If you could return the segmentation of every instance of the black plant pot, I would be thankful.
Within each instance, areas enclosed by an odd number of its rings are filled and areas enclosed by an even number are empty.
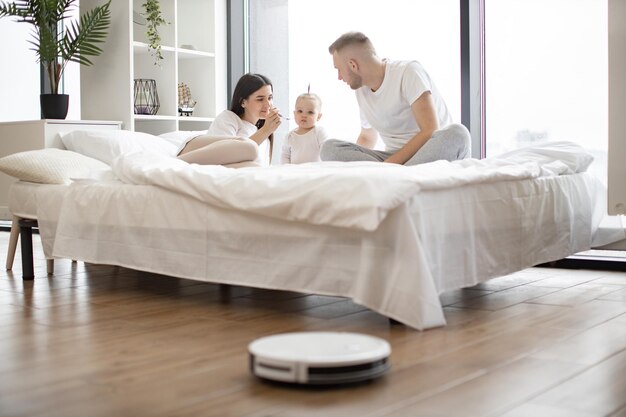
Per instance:
[[[40,99],[41,111],[42,119],[65,119],[67,115],[68,111],[69,101],[69,95],[65,94],[41,94]]]

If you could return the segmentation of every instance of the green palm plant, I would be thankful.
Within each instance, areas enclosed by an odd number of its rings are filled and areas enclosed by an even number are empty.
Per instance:
[[[109,8],[111,0],[101,6],[96,7],[82,15],[77,22],[73,21],[61,30],[61,23],[68,18],[68,12],[72,11],[76,0],[17,0],[12,2],[0,1],[0,18],[10,16],[17,17],[18,22],[31,23],[34,27],[33,39],[29,40],[37,55],[37,59],[45,68],[50,81],[51,94],[58,94],[59,84],[63,73],[68,62],[76,62],[83,65],[93,65],[89,58],[100,55],[102,51],[97,44],[104,42],[111,22],[111,14]]]

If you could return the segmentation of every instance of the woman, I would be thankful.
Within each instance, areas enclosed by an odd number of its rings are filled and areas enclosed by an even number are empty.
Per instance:
[[[273,107],[273,90],[271,81],[263,75],[247,73],[240,78],[234,90],[230,109],[224,111],[217,116],[205,135],[193,137],[180,146],[178,154],[178,158],[190,163],[205,164],[213,164],[241,166],[250,166],[252,161],[259,163],[259,146],[267,140],[270,144],[270,161],[271,161],[273,133],[281,124],[279,110]]]

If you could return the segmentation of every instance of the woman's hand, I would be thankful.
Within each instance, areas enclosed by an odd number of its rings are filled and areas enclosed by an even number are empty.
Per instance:
[[[250,136],[250,139],[254,140],[257,144],[261,145],[267,138],[277,130],[281,123],[281,117],[278,108],[272,108],[268,113],[267,117],[263,120],[265,120],[264,124],[257,132]]]
[[[265,118],[265,122],[262,128],[268,136],[278,129],[281,123],[281,118],[279,110],[276,108],[272,108],[269,112],[267,117]]]

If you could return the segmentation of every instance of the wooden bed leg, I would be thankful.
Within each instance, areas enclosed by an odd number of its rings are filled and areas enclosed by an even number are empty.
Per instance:
[[[22,268],[23,280],[30,280],[34,279],[33,255],[32,234],[32,228],[37,226],[37,220],[21,219],[18,222],[20,230],[21,248]]]
[[[13,263],[19,238],[20,229],[19,228],[19,222],[20,218],[14,215],[12,218],[12,222],[9,241],[9,245],[7,254],[6,265],[6,270],[11,270]]]
[[[49,275],[53,275],[54,273],[54,259],[46,259],[47,273]]]

